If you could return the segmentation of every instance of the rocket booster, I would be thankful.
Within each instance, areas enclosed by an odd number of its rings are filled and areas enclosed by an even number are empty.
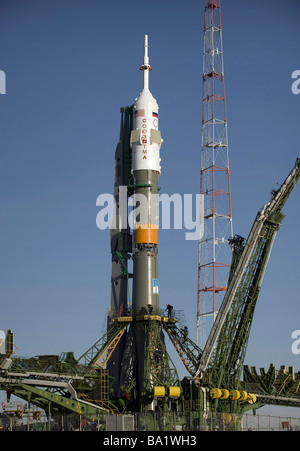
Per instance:
[[[152,69],[149,63],[148,48],[148,35],[145,36],[143,64],[140,69],[143,73],[143,88],[133,107],[133,128],[131,133],[130,144],[132,152],[133,197],[135,206],[141,205],[139,220],[134,222],[133,229],[134,252],[133,259],[134,263],[133,276],[133,309],[137,312],[144,308],[148,310],[151,305],[151,310],[159,308],[158,265],[158,183],[161,170],[160,150],[162,141],[160,132],[158,128],[158,104],[149,89],[149,73]]]

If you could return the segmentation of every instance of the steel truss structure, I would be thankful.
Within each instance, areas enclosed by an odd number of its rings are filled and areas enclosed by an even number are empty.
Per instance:
[[[226,105],[221,17],[220,0],[205,0],[203,71],[202,131],[200,195],[201,228],[199,241],[198,264],[197,319],[197,345],[203,348],[210,328],[216,316],[227,288],[227,282],[231,259],[229,240],[233,234],[231,196]]]

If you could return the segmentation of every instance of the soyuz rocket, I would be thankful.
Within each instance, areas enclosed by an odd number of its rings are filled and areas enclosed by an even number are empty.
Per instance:
[[[159,314],[158,254],[158,184],[161,171],[160,163],[161,134],[158,128],[158,105],[149,89],[149,74],[151,70],[148,54],[148,38],[146,34],[144,46],[144,61],[140,69],[143,73],[143,88],[133,107],[133,124],[130,142],[132,157],[132,169],[134,196],[134,205],[138,204],[140,195],[142,206],[142,217],[139,218],[139,222],[133,225],[133,271],[132,304],[133,315],[137,318],[146,314]],[[136,388],[140,398],[145,389],[145,371],[151,371],[146,362],[146,349],[149,345],[149,340],[153,340],[141,322],[136,321],[132,323],[133,329],[135,353],[135,365],[134,369]]]
[[[149,74],[151,70],[148,53],[148,37],[146,34],[144,44],[144,56],[143,63],[140,69],[143,73],[143,86],[142,90],[131,107],[121,108],[122,117],[121,122],[120,137],[115,154],[115,171],[114,194],[117,210],[120,210],[121,186],[126,186],[133,199],[133,208],[140,213],[132,216],[135,218],[132,224],[125,229],[120,227],[117,216],[116,221],[116,228],[111,229],[111,245],[112,261],[111,284],[111,301],[108,316],[108,331],[113,325],[115,316],[122,316],[127,307],[128,289],[128,278],[132,276],[132,321],[128,330],[123,335],[107,364],[108,373],[116,380],[113,387],[114,396],[119,398],[124,395],[123,387],[129,387],[133,379],[140,400],[144,392],[149,370],[149,361],[147,362],[146,351],[149,347],[149,343],[154,343],[153,338],[149,336],[144,319],[147,315],[159,315],[158,254],[158,184],[161,171],[160,147],[162,143],[161,134],[158,128],[158,104],[149,89]],[[133,272],[129,275],[127,264],[131,257],[133,261]],[[123,276],[127,270],[127,278]]]
[[[159,108],[157,102],[149,90],[149,74],[151,70],[148,54],[148,38],[146,34],[144,46],[144,61],[140,69],[143,73],[143,88],[133,107],[133,128],[131,133],[130,144],[132,152],[132,169],[134,193],[133,198],[139,202],[140,196],[143,202],[142,215],[138,223],[133,224],[133,246],[134,250],[133,257],[134,264],[133,273],[133,283],[132,306],[133,310],[137,315],[143,309],[149,310],[154,313],[158,311],[159,305],[158,264],[158,183],[161,172],[161,165],[160,150],[162,141],[160,132],[158,128],[158,112]]]

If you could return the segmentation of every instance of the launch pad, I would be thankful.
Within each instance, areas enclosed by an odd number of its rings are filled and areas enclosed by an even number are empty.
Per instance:
[[[199,428],[206,423],[208,412],[212,414],[214,426],[220,421],[228,427],[240,421],[245,412],[270,404],[300,407],[300,373],[284,366],[278,370],[271,364],[268,370],[245,367],[244,360],[255,308],[274,241],[283,219],[282,209],[300,177],[300,161],[299,157],[279,189],[272,191],[271,198],[257,214],[247,239],[237,235],[231,236],[227,243],[232,253],[228,281],[223,300],[208,338],[203,349],[191,340],[186,327],[180,320],[180,312],[174,311],[170,305],[162,307],[159,302],[159,272],[158,267],[159,251],[158,184],[161,173],[160,151],[163,141],[158,127],[159,113],[158,105],[149,89],[149,75],[148,36],[145,35],[144,58],[141,68],[143,75],[143,89],[133,105],[121,108],[120,135],[115,154],[114,194],[116,213],[110,232],[111,254],[111,299],[107,314],[107,328],[105,334],[78,359],[71,351],[60,356],[40,356],[24,359],[14,355],[13,333],[7,330],[0,348],[0,389],[25,400],[43,409],[49,416],[55,413],[77,414],[86,418],[107,418],[113,415],[141,413],[153,418],[153,413],[184,415],[186,428]],[[166,336],[174,347],[188,374],[181,381],[167,349]],[[137,212],[132,229],[128,222],[128,203],[120,208],[120,196],[125,190],[127,197],[132,196]],[[219,3],[206,1],[213,11]],[[129,270],[129,261],[133,261],[133,271]],[[215,286],[206,290],[217,291]],[[132,280],[132,295],[129,287]],[[215,77],[213,72],[208,78]],[[161,429],[165,427],[161,420]]]

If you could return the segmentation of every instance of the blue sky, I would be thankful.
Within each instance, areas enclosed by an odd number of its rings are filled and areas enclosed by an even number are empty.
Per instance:
[[[114,154],[119,132],[121,106],[131,105],[142,89],[142,77],[139,68],[142,62],[144,33],[149,35],[151,72],[150,88],[160,107],[160,128],[164,141],[161,153],[162,162],[161,191],[168,193],[198,193],[200,182],[202,66],[204,1],[155,0],[150,5],[141,1],[63,0],[2,0],[0,4],[0,69],[6,73],[6,94],[0,96],[0,198],[1,250],[0,267],[1,329],[14,329],[19,355],[57,354],[72,350],[77,358],[104,333],[106,312],[110,301],[110,250],[109,233],[96,228],[96,200],[99,194],[113,192]],[[223,1],[222,16],[234,232],[247,237],[257,211],[269,200],[271,190],[284,180],[299,154],[299,123],[300,97],[291,93],[292,71],[300,70],[299,51],[299,24],[300,4],[295,0],[245,0],[241,2]],[[286,218],[276,240],[255,314],[246,360],[251,366],[268,367],[270,363],[292,365],[300,371],[300,357],[291,353],[291,333],[300,327],[299,286],[299,210],[300,186],[296,186],[285,208]],[[197,284],[197,241],[185,241],[185,230],[161,231],[159,250],[160,304],[171,303],[175,309],[184,310],[191,337],[195,339]]]

